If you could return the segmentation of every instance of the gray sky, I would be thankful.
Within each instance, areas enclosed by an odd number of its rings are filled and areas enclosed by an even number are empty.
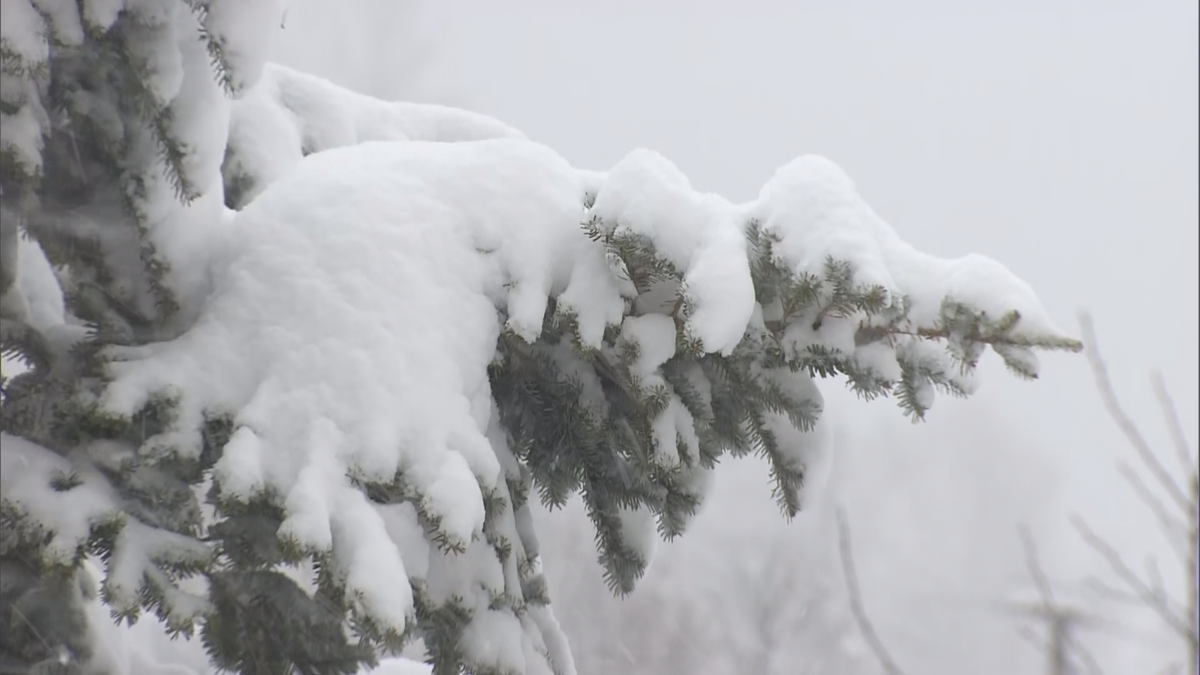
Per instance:
[[[678,164],[697,188],[749,199],[776,168],[798,154],[821,153],[845,167],[875,210],[917,247],[946,257],[978,252],[997,258],[1031,283],[1062,327],[1076,334],[1075,312],[1090,309],[1119,395],[1152,443],[1173,459],[1146,375],[1161,368],[1195,449],[1198,401],[1197,233],[1197,4],[1192,0],[1123,0],[983,3],[954,0],[800,2],[446,1],[415,11],[416,4],[356,0],[334,10],[312,0],[294,0],[277,52],[279,60],[386,99],[402,96],[459,104],[500,118],[560,152],[577,166],[603,170],[635,147],[652,147]],[[835,382],[823,387],[842,436],[834,484],[860,526],[865,589],[879,597],[882,629],[902,630],[916,591],[887,577],[900,561],[917,571],[922,552],[938,551],[938,575],[954,588],[971,586],[971,570],[986,568],[988,594],[1020,564],[1016,520],[1033,518],[1052,576],[1066,582],[1103,569],[1079,545],[1064,520],[1071,509],[1085,514],[1096,528],[1120,539],[1135,564],[1146,551],[1161,554],[1166,572],[1173,561],[1113,467],[1128,450],[1101,406],[1083,356],[1045,356],[1041,382],[1016,382],[994,361],[985,364],[983,389],[970,402],[940,401],[923,427],[908,426],[890,403],[857,403]],[[701,547],[709,531],[774,517],[760,474],[740,468],[722,478],[713,502],[692,534]],[[905,635],[896,651],[931,673],[962,673],[987,655],[958,652],[939,660],[920,639]],[[1164,647],[1148,640],[1104,640],[1114,673],[1136,672]]]

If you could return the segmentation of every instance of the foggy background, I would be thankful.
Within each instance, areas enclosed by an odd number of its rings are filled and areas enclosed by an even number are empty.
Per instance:
[[[1078,336],[1077,311],[1090,310],[1117,394],[1169,468],[1176,466],[1147,375],[1161,369],[1193,449],[1197,439],[1197,81],[1197,4],[1192,0],[1110,0],[984,3],[949,0],[794,2],[469,1],[291,0],[274,59],[380,98],[450,103],[496,116],[585,168],[606,169],[635,147],[654,148],[678,164],[697,188],[749,200],[775,169],[801,153],[823,154],[845,167],[870,205],[916,247],[940,256],[986,253],[1031,283],[1064,331]],[[1067,513],[1080,512],[1140,570],[1146,556],[1157,556],[1168,588],[1183,597],[1184,571],[1113,465],[1130,450],[1103,408],[1083,355],[1046,355],[1040,382],[1020,382],[991,357],[981,367],[982,388],[970,401],[939,400],[924,424],[913,426],[890,401],[859,402],[837,380],[821,383],[837,438],[833,472],[822,503],[788,525],[770,501],[766,470],[754,460],[721,465],[710,499],[684,538],[660,549],[638,591],[624,602],[607,597],[594,562],[590,527],[578,510],[542,517],[542,537],[552,594],[584,675],[662,671],[673,661],[684,672],[879,673],[847,613],[830,506],[846,505],[865,604],[884,642],[907,673],[1002,675],[1042,672],[1043,655],[1016,633],[1027,621],[1005,611],[1006,603],[1031,597],[1016,524],[1030,524],[1055,591],[1104,620],[1079,632],[1108,675],[1155,673],[1184,651],[1151,615],[1083,593],[1086,576],[1112,577],[1067,524]],[[780,662],[754,661],[770,637]],[[759,625],[783,626],[782,636],[766,636]],[[805,672],[804,659],[827,658]]]

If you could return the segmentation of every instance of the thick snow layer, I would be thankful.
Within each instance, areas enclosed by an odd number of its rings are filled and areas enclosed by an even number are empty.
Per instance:
[[[78,548],[85,543],[92,525],[118,512],[115,498],[107,482],[97,475],[79,475],[82,483],[71,490],[60,492],[49,489],[52,481],[71,475],[75,471],[69,461],[45,448],[20,437],[0,432],[0,494],[4,500],[14,504],[52,534],[46,554],[50,560],[65,564],[73,559]]]
[[[375,140],[456,142],[500,138],[521,138],[520,132],[494,119],[473,112],[437,105],[383,101],[346,90],[324,79],[274,64],[266,64],[258,83],[233,104],[226,174],[252,183],[242,200],[247,201],[287,172],[306,154]]]
[[[14,114],[0,113],[0,152],[11,155],[24,172],[30,175],[40,175],[42,168],[43,131],[45,127],[45,116],[37,100],[29,99]]]
[[[225,493],[243,497],[268,486],[285,495],[289,516],[282,529],[309,547],[329,549],[334,525],[356,530],[345,536],[345,560],[374,556],[375,540],[387,540],[387,528],[380,518],[344,517],[344,511],[362,497],[347,475],[388,482],[400,470],[449,541],[466,546],[483,526],[482,490],[496,487],[500,464],[485,435],[491,407],[486,372],[501,328],[487,289],[510,286],[504,309],[511,327],[532,339],[538,335],[551,287],[568,279],[572,250],[590,244],[578,227],[582,191],[570,167],[541,146],[512,141],[470,145],[424,144],[368,144],[314,155],[238,215],[238,254],[220,274],[216,294],[198,325],[176,342],[122,354],[105,400],[117,411],[131,414],[153,392],[167,387],[181,394],[181,424],[173,437],[159,440],[198,453],[200,413],[206,409],[236,412],[239,427],[215,470]],[[395,554],[388,574],[350,575],[351,588],[369,597],[393,596],[403,565]],[[379,604],[390,624],[400,629],[406,602]]]
[[[730,353],[741,339],[755,304],[754,291],[745,255],[746,235],[743,222],[732,204],[717,195],[696,193],[680,170],[660,155],[647,150],[639,150],[630,154],[613,168],[601,185],[596,196],[593,213],[615,228],[614,233],[644,236],[654,244],[656,251],[682,271],[687,295],[692,304],[692,313],[686,328],[708,351]]]
[[[748,206],[748,213],[762,222],[766,232],[780,237],[776,261],[795,272],[820,275],[827,257],[853,262],[856,283],[882,286],[892,298],[907,296],[911,302],[910,319],[918,326],[933,326],[945,297],[969,305],[996,318],[1014,309],[1022,316],[1012,334],[1031,338],[1060,334],[1029,285],[1016,277],[998,262],[978,254],[947,261],[918,251],[904,241],[861,199],[851,179],[834,162],[820,156],[803,156],[779,169],[763,188],[757,201]]]
[[[243,92],[258,81],[272,44],[276,26],[281,22],[285,6],[284,0],[208,0],[203,24],[210,40],[223,45],[221,56],[230,87],[235,94]]]
[[[47,40],[47,28],[41,16],[29,0],[0,0],[0,43],[6,52],[12,54],[24,68],[31,68],[45,64],[49,56],[49,46]]]
[[[125,4],[124,0],[82,0],[83,18],[92,29],[105,32],[115,21]]]
[[[588,194],[596,195],[593,212],[607,227],[651,240],[683,275],[691,311],[684,327],[709,352],[730,352],[764,315],[752,292],[744,229],[752,217],[780,241],[777,261],[798,272],[819,272],[827,255],[848,257],[858,279],[912,300],[917,327],[930,327],[945,293],[993,313],[1019,309],[1025,331],[1038,336],[1051,325],[1027,286],[993,262],[939,260],[912,250],[862,203],[840,169],[822,158],[801,158],[778,173],[754,202],[736,206],[715,195],[699,195],[667,160],[645,150],[629,155],[609,175],[576,171],[552,151],[519,138],[458,143],[370,142],[322,152],[301,160],[232,219],[230,245],[210,269],[215,288],[196,324],[178,339],[145,347],[113,349],[103,404],[114,413],[130,416],[158,392],[177,397],[176,425],[146,447],[197,455],[204,413],[229,413],[237,427],[214,470],[222,494],[242,500],[267,489],[282,497],[287,516],[280,531],[313,550],[331,551],[361,609],[388,627],[403,629],[413,610],[405,579],[424,579],[435,603],[457,596],[475,613],[464,648],[473,660],[529,670],[559,639],[552,622],[522,621],[509,611],[491,609],[494,598],[513,589],[517,559],[536,565],[536,541],[522,529],[522,515],[503,508],[492,527],[517,547],[504,564],[483,536],[485,491],[507,496],[505,480],[519,470],[498,429],[487,374],[502,328],[533,342],[539,337],[550,297],[568,298],[579,325],[597,342],[604,326],[619,325],[621,338],[640,347],[633,369],[643,387],[666,386],[659,368],[676,350],[676,321],[653,303],[626,303],[629,288],[581,226]],[[332,132],[318,143],[356,143],[372,109],[336,108],[314,99],[287,108],[308,110],[282,145]],[[841,348],[884,376],[895,376],[896,366],[877,347],[855,354],[855,317],[831,319],[817,329],[793,325],[793,341]],[[820,483],[828,461],[827,429],[799,432],[780,416],[769,421],[783,443],[784,460],[805,465],[811,486]],[[397,475],[416,494],[420,513],[438,532],[424,533],[414,511],[370,506],[352,480],[391,481]],[[671,404],[654,426],[663,460],[676,461],[676,438],[694,450],[695,430],[684,406]],[[621,517],[626,544],[649,559],[655,537],[654,518],[639,508]],[[779,383],[819,411],[820,396],[810,379],[788,372]],[[281,101],[295,81],[320,91],[321,83],[294,78],[274,83]],[[336,113],[316,128],[305,127],[323,104]],[[913,342],[896,345],[911,358],[924,357]],[[269,69],[257,92],[268,96],[274,77]],[[706,473],[695,473],[696,492],[702,494]],[[695,373],[702,398],[710,390]],[[462,550],[445,552],[434,541]]]
[[[17,257],[17,276],[14,284],[0,302],[4,314],[25,322],[31,327],[43,333],[63,324],[65,317],[63,294],[56,274],[40,246],[23,234],[18,235],[15,250]]]
[[[38,10],[49,18],[49,26],[53,34],[54,40],[65,46],[78,46],[84,41],[84,32],[78,3],[73,0],[34,0],[34,4]]]

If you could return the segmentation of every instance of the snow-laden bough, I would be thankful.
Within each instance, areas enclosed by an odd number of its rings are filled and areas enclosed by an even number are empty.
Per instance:
[[[171,400],[174,422],[143,451],[200,456],[206,421],[225,415],[233,429],[213,469],[221,500],[244,503],[268,494],[286,513],[278,534],[299,550],[331,560],[361,615],[398,635],[437,607],[461,606],[470,617],[462,629],[462,660],[515,672],[570,672],[570,657],[547,617],[539,617],[537,548],[525,502],[532,489],[552,503],[565,491],[584,489],[614,589],[628,590],[649,559],[647,528],[677,535],[703,495],[705,476],[723,451],[760,451],[770,458],[782,507],[793,514],[812,487],[805,475],[829,452],[814,377],[843,373],[864,393],[892,392],[917,417],[929,406],[934,389],[970,393],[969,370],[989,344],[1021,375],[1036,375],[1030,348],[1074,348],[1056,329],[1029,286],[986,257],[941,260],[912,249],[860,199],[848,177],[828,159],[804,156],[776,172],[753,202],[738,204],[694,190],[680,171],[655,152],[635,151],[605,174],[578,171],[542,145],[517,138],[452,144],[370,142],[308,156],[236,214],[229,253],[211,270],[216,287],[194,327],[170,342],[111,350],[103,407],[127,419],[155,400]],[[557,418],[577,439],[546,440],[545,424],[513,401],[538,386],[576,395],[546,404],[575,406]],[[619,419],[628,429],[601,432],[592,424]],[[731,394],[750,399],[745,410],[728,411]],[[553,473],[559,460],[576,462],[568,476]]]

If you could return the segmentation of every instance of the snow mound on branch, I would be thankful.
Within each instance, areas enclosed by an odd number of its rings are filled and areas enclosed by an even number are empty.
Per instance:
[[[275,64],[266,64],[258,83],[233,103],[225,171],[228,192],[237,181],[248,181],[251,185],[234,188],[244,190],[237,197],[239,204],[247,203],[269,185],[287,172],[304,156],[315,152],[377,140],[454,142],[523,137],[521,133],[498,120],[473,112],[439,105],[384,101],[345,89],[321,78]]]
[[[684,272],[684,284],[694,307],[686,328],[709,350],[729,354],[741,340],[754,309],[755,297],[746,255],[745,223],[734,206],[718,195],[697,193],[680,170],[662,156],[647,150],[636,150],[618,163],[602,183],[596,196],[593,213],[614,227],[614,233],[640,235],[650,240],[659,254]]]
[[[370,143],[312,156],[238,215],[238,254],[218,276],[221,280],[206,312],[190,332],[173,343],[125,351],[111,367],[115,379],[105,395],[112,410],[131,415],[156,391],[169,390],[180,396],[180,426],[160,443],[198,454],[202,410],[236,412],[238,427],[215,470],[224,493],[244,499],[269,486],[285,497],[289,516],[282,529],[304,545],[328,551],[339,531],[345,548],[338,556],[363,574],[349,574],[349,582],[398,630],[413,607],[399,553],[376,550],[380,541],[390,541],[384,521],[365,508],[365,497],[348,478],[390,482],[399,471],[422,498],[422,507],[452,543],[464,547],[480,534],[484,513],[481,491],[496,488],[501,466],[485,435],[492,407],[486,372],[501,328],[493,298],[500,300],[511,328],[531,340],[539,334],[549,295],[569,277],[570,263],[589,242],[578,228],[582,188],[572,169],[552,152],[531,143],[507,141],[467,145]]]
[[[56,453],[23,438],[0,432],[0,493],[5,501],[15,505],[51,533],[46,555],[54,562],[68,564],[88,538],[91,526],[118,511],[118,504],[110,486],[99,476],[86,476],[73,490],[61,491],[47,489],[53,481],[66,479],[74,470],[69,461]]]
[[[463,649],[479,659],[517,670],[558,635],[540,636],[529,618],[487,611],[493,592],[510,586],[513,571],[482,545],[485,493],[507,495],[502,467],[513,460],[497,434],[487,370],[503,328],[533,343],[539,337],[550,298],[567,298],[582,330],[592,334],[622,322],[629,285],[606,263],[604,247],[581,228],[587,193],[595,192],[594,212],[624,231],[646,237],[683,273],[693,308],[686,327],[709,352],[730,352],[762,313],[753,296],[745,236],[748,218],[757,218],[782,242],[777,253],[795,272],[817,272],[826,255],[846,256],[860,278],[910,298],[918,309],[938,305],[949,292],[986,308],[1017,309],[1039,329],[1050,324],[1027,286],[989,260],[942,261],[912,250],[864,205],[840,170],[827,160],[805,157],[779,172],[756,201],[742,205],[695,192],[668,161],[646,150],[631,154],[607,176],[577,171],[552,151],[522,139],[462,143],[365,143],[308,156],[235,217],[236,245],[214,272],[216,289],[193,329],[171,342],[114,350],[103,404],[114,413],[131,416],[159,392],[176,397],[176,425],[143,449],[199,454],[204,413],[231,413],[236,429],[214,470],[222,494],[242,500],[269,488],[285,500],[284,534],[315,550],[332,551],[368,615],[400,631],[414,610],[406,579],[419,576],[411,564],[412,539],[415,522],[401,526],[372,507],[355,481],[391,481],[399,474],[439,539],[464,552],[456,558],[430,545],[428,575],[432,591],[460,590],[479,623],[465,633],[479,638]],[[643,350],[643,380],[653,383],[673,348],[655,329],[667,317],[627,321]],[[824,432],[805,434],[778,434],[798,447],[788,463],[808,461],[805,448],[824,447]],[[524,541],[510,510],[494,526],[511,542]],[[505,634],[525,631],[522,643],[488,644],[488,625]]]
[[[837,164],[821,156],[802,156],[779,169],[763,188],[758,199],[747,207],[748,214],[762,222],[765,231],[780,237],[776,261],[795,272],[820,275],[826,257],[853,262],[856,283],[884,287],[890,299],[909,298],[909,319],[918,326],[931,326],[937,318],[943,299],[950,298],[996,317],[1015,309],[1022,316],[1012,335],[1031,338],[1060,334],[1030,286],[994,260],[975,254],[948,261],[920,252],[907,243],[860,198],[852,180]]]

